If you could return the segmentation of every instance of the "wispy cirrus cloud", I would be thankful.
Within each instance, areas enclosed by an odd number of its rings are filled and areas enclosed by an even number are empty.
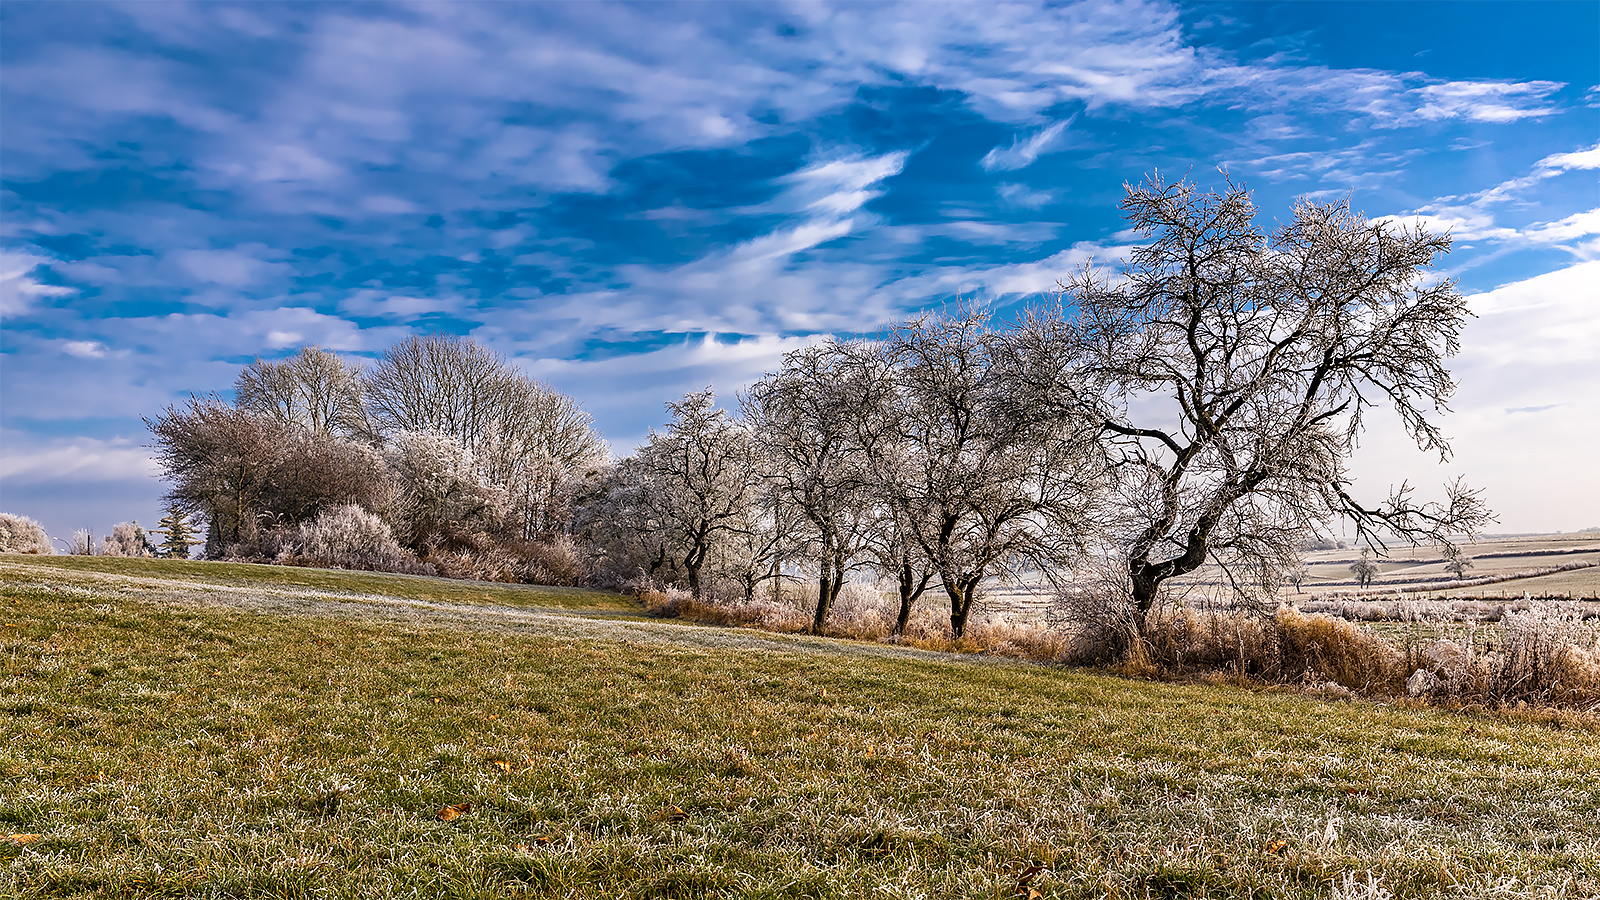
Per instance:
[[[1551,77],[1441,78],[1408,54],[1387,68],[1338,66],[1311,58],[1312,42],[1267,55],[1192,28],[1192,8],[1155,0],[1058,4],[391,4],[323,5],[114,3],[10,6],[0,42],[3,178],[5,421],[49,432],[75,420],[102,440],[138,435],[137,416],[192,391],[226,390],[240,361],[313,343],[363,356],[417,330],[473,334],[556,378],[607,411],[606,428],[632,435],[660,406],[647,387],[687,387],[704,374],[738,384],[785,349],[827,333],[856,333],[959,296],[1010,302],[1049,291],[1064,271],[1092,256],[1114,263],[1128,251],[1115,208],[1121,185],[1157,168],[1207,181],[1219,161],[1255,180],[1265,209],[1286,208],[1290,191],[1354,196],[1359,207],[1408,210],[1483,246],[1465,265],[1522,247],[1591,255],[1593,216],[1569,185],[1595,164],[1569,135],[1578,99]],[[1532,135],[1541,128],[1521,156],[1497,135]],[[612,368],[638,379],[637,392],[605,379]]]
[[[1006,171],[1024,168],[1030,165],[1041,155],[1050,151],[1060,143],[1061,137],[1073,121],[1069,119],[1051,125],[1034,133],[1025,140],[1017,137],[1009,147],[997,147],[989,151],[979,163],[987,171]]]
[[[32,276],[40,267],[49,264],[52,260],[29,253],[6,250],[0,252],[0,317],[12,317],[24,314],[42,298],[69,296],[77,292],[73,288],[42,283]]]

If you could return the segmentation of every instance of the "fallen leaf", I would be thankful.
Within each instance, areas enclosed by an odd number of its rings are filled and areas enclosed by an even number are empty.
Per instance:
[[[1272,854],[1282,855],[1286,853],[1288,846],[1285,840],[1271,840],[1265,847],[1265,852]]]
[[[1044,870],[1044,866],[1039,864],[1031,864],[1019,873],[1013,896],[1023,900],[1034,900],[1041,897],[1040,893],[1031,887],[1031,882]]]
[[[6,835],[5,840],[11,844],[19,846],[37,841],[41,836],[37,834],[21,833]]]
[[[501,759],[492,760],[492,765],[493,765],[503,771],[508,772],[511,770],[511,765],[508,761]]]
[[[680,822],[684,821],[688,818],[688,814],[680,807],[672,804],[658,815],[658,819],[670,822]]]
[[[469,801],[445,806],[439,809],[436,813],[436,818],[442,821],[451,821],[472,810],[472,805]]]

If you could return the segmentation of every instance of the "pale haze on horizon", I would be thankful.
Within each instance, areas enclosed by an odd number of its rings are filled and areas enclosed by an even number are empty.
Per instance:
[[[663,402],[712,383],[724,404],[790,350],[832,335],[869,334],[902,317],[968,299],[1014,315],[1087,259],[1114,266],[1136,240],[1116,210],[1125,185],[1156,171],[1220,187],[1219,168],[1252,191],[1265,225],[1288,218],[1296,198],[1345,199],[1368,216],[1454,236],[1437,276],[1457,279],[1474,313],[1452,367],[1460,387],[1441,423],[1456,452],[1447,463],[1417,452],[1383,410],[1374,411],[1353,466],[1359,498],[1375,504],[1404,479],[1426,496],[1457,475],[1484,491],[1500,532],[1573,531],[1600,523],[1600,3],[1177,3],[1131,0],[1066,4],[235,4],[6,2],[0,20],[0,509],[37,518],[55,536],[160,517],[163,491],[142,420],[193,394],[229,392],[241,364],[315,345],[363,360],[411,334],[468,334],[580,401],[621,454],[665,420]]]

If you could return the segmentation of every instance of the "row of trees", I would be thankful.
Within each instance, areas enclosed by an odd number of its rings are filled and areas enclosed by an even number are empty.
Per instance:
[[[1456,481],[1437,502],[1419,502],[1406,482],[1377,505],[1356,500],[1346,466],[1370,409],[1387,404],[1420,447],[1447,457],[1450,448],[1434,421],[1455,388],[1443,361],[1456,352],[1466,305],[1451,281],[1427,281],[1425,272],[1449,247],[1449,237],[1367,221],[1344,204],[1299,203],[1290,222],[1269,235],[1255,224],[1256,209],[1241,188],[1208,193],[1154,179],[1129,191],[1122,208],[1146,242],[1117,275],[1087,267],[1063,280],[1057,302],[1003,328],[977,310],[918,318],[874,340],[836,341],[795,352],[742,398],[742,424],[713,411],[709,391],[670,405],[673,424],[615,472],[587,527],[601,545],[651,573],[680,571],[691,590],[702,592],[706,559],[730,559],[729,574],[747,585],[776,574],[784,561],[805,558],[817,579],[816,627],[849,571],[869,567],[899,585],[902,627],[912,603],[935,581],[949,598],[952,630],[960,635],[979,583],[992,574],[1029,566],[1081,580],[1085,571],[1109,572],[1112,590],[1095,591],[1082,610],[1136,636],[1170,580],[1215,562],[1241,597],[1272,595],[1297,566],[1298,548],[1341,517],[1369,547],[1391,540],[1444,540],[1492,520],[1479,495]]]
[[[879,340],[832,341],[791,353],[780,370],[755,383],[741,399],[741,420],[716,409],[709,388],[670,405],[672,424],[608,474],[585,504],[580,533],[615,567],[685,582],[696,595],[706,593],[708,565],[752,595],[761,583],[797,566],[813,573],[817,590],[812,625],[820,630],[846,579],[865,569],[897,585],[900,605],[895,632],[903,630],[915,603],[932,584],[940,587],[949,603],[951,630],[961,636],[983,580],[997,574],[1068,566],[1084,554],[1097,491],[1094,431],[1069,415],[1039,415],[1019,405],[1007,338],[981,310],[924,316],[888,332]]]
[[[1298,547],[1342,517],[1368,547],[1390,540],[1444,540],[1491,520],[1477,493],[1452,483],[1439,502],[1419,502],[1404,482],[1378,505],[1355,500],[1346,466],[1370,409],[1387,404],[1422,449],[1450,453],[1435,420],[1455,387],[1443,361],[1455,352],[1466,305],[1452,283],[1424,277],[1450,239],[1364,219],[1345,204],[1299,203],[1290,222],[1267,235],[1246,192],[1231,185],[1216,193],[1154,179],[1129,190],[1122,208],[1146,242],[1117,274],[1088,267],[1064,279],[1056,301],[1003,324],[979,308],[919,316],[872,339],[832,340],[794,352],[740,397],[738,418],[718,408],[709,389],[668,404],[671,422],[635,453],[612,464],[586,415],[571,401],[522,376],[490,352],[465,339],[410,338],[362,372],[316,349],[280,363],[256,362],[241,372],[234,405],[206,397],[150,423],[178,501],[209,514],[214,552],[350,503],[382,516],[406,546],[422,554],[484,534],[544,540],[570,535],[597,580],[676,582],[702,597],[732,585],[747,596],[786,573],[806,572],[817,586],[813,625],[821,629],[844,582],[868,570],[898,586],[900,627],[929,588],[942,590],[960,636],[985,578],[1033,569],[1073,582],[1096,570],[1107,584],[1084,608],[1135,639],[1167,583],[1209,562],[1218,564],[1241,596],[1270,592],[1295,568]]]

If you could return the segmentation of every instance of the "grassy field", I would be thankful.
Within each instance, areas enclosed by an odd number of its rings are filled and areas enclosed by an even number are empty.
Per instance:
[[[1591,717],[1471,715],[1197,684],[1164,684],[981,658],[624,617],[627,601],[600,594],[495,593],[496,587],[305,570],[0,556],[0,896],[393,897],[1600,897],[1600,731]]]

